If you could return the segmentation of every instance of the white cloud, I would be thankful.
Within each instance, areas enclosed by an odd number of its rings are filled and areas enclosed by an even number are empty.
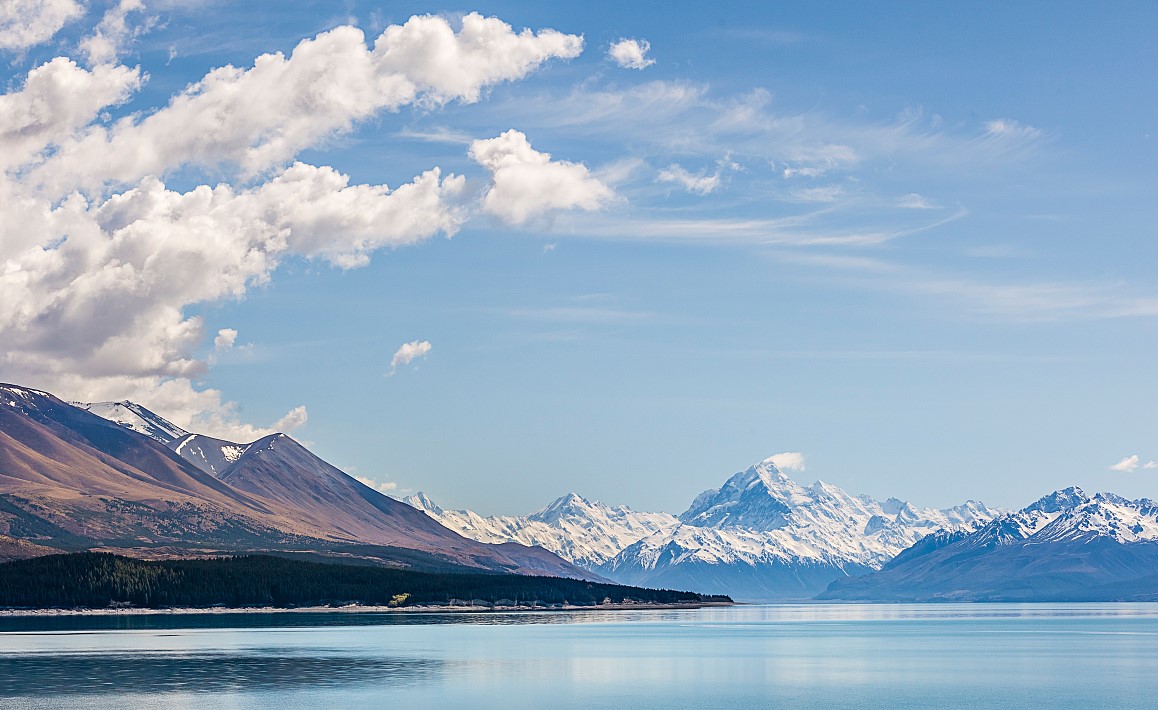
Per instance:
[[[416,359],[421,357],[425,357],[432,349],[432,344],[428,341],[420,341],[417,340],[402,344],[394,354],[391,360],[390,371],[387,375],[393,375],[396,371],[398,367],[407,365]]]
[[[1141,466],[1145,470],[1151,470],[1158,469],[1158,463],[1152,460]]]
[[[94,120],[103,109],[125,102],[142,84],[140,70],[121,66],[102,65],[89,70],[84,69],[68,58],[58,57],[29,71],[20,89],[0,96],[0,169],[12,170],[30,161],[39,159],[42,151],[54,144],[69,140],[71,136]]]
[[[650,43],[646,40],[623,39],[613,43],[609,47],[608,54],[620,67],[639,70],[655,64],[655,60],[646,56],[650,49]]]
[[[432,109],[448,101],[475,102],[489,86],[523,77],[549,59],[575,57],[582,49],[582,38],[549,30],[516,32],[504,22],[471,13],[456,32],[445,18],[422,16],[389,28],[369,47],[359,29],[343,26],[301,42],[288,57],[279,53],[259,56],[250,68],[220,67],[154,110],[137,110],[112,123],[102,112],[129,100],[143,84],[140,70],[100,63],[88,70],[62,56],[36,67],[0,97],[0,347],[0,370],[5,377],[85,402],[129,398],[168,415],[179,425],[227,439],[250,441],[273,430],[242,423],[239,410],[218,391],[192,385],[237,337],[230,328],[210,336],[203,318],[187,313],[192,305],[243,298],[251,287],[267,283],[287,258],[304,258],[351,269],[365,264],[375,250],[415,244],[436,235],[452,236],[470,213],[464,179],[433,167],[399,186],[354,184],[336,168],[289,162],[299,153],[377,113],[416,104]],[[118,0],[83,45],[93,62],[111,61],[142,28],[138,0]],[[205,168],[224,183],[174,190],[164,183],[166,173],[189,166]],[[33,5],[7,3],[0,8],[1,38],[17,16],[29,20]],[[306,409],[297,406],[272,427],[287,430],[306,423]],[[200,357],[209,336],[214,350]]]
[[[151,20],[139,25],[130,25],[128,18],[129,13],[144,11],[143,0],[118,0],[105,14],[93,33],[81,40],[79,48],[87,57],[90,65],[99,65],[115,61],[129,42],[147,30]]]
[[[362,476],[354,476],[355,479],[364,485],[381,493],[388,494],[397,490],[398,486],[396,482],[381,482]]]
[[[59,195],[74,189],[95,190],[108,183],[132,183],[147,175],[161,175],[182,165],[235,166],[249,177],[289,160],[298,152],[381,111],[393,111],[410,104],[437,105],[450,101],[475,102],[487,86],[524,77],[550,58],[572,58],[582,51],[582,38],[551,31],[515,33],[507,23],[473,13],[463,18],[461,31],[455,33],[446,19],[432,16],[413,17],[403,25],[390,27],[369,48],[360,29],[345,25],[300,42],[288,58],[280,53],[260,55],[249,70],[224,65],[172,98],[166,107],[142,117],[130,116],[110,126],[91,125],[73,135],[62,136],[56,150],[43,164],[30,168],[28,179]]]
[[[475,141],[469,150],[470,157],[491,172],[492,183],[483,200],[484,209],[509,224],[520,225],[556,210],[570,209],[597,210],[614,200],[614,192],[590,173],[585,165],[564,161],[552,161],[550,154],[534,150],[524,133],[510,129],[496,138]]]
[[[1116,464],[1110,466],[1109,470],[1121,472],[1131,472],[1138,468],[1140,460],[1139,455],[1131,455],[1131,456],[1124,458]]]
[[[83,7],[74,0],[4,0],[0,5],[0,50],[23,50],[44,43],[57,33],[68,22],[83,14]]]
[[[214,340],[214,349],[218,352],[225,352],[230,350],[234,347],[238,333],[235,329],[224,328],[219,330],[217,335]]]
[[[677,164],[673,164],[658,173],[657,180],[679,184],[690,193],[701,195],[707,195],[720,186],[720,172],[709,175],[704,171],[694,174]]]
[[[431,16],[413,17],[405,25],[388,27],[374,45],[375,71],[403,77],[430,103],[442,103],[456,99],[468,102],[477,102],[483,89],[493,84],[522,78],[549,58],[576,58],[583,49],[583,37],[547,30],[535,34],[528,29],[516,34],[509,25],[496,18],[485,18],[477,13],[471,13],[462,18],[462,29],[456,34],[444,18]]]
[[[785,471],[805,471],[804,455],[800,452],[782,452],[765,459],[765,463],[771,463],[778,469]]]
[[[50,248],[32,248],[4,254],[9,268],[0,273],[0,329],[6,345],[0,364],[20,372],[42,368],[48,358],[64,369],[97,377],[119,375],[192,377],[204,372],[204,363],[191,356],[203,335],[203,320],[181,314],[185,305],[243,296],[251,285],[267,282],[282,258],[292,254],[324,259],[343,267],[359,266],[376,247],[409,245],[438,233],[452,234],[460,222],[456,210],[445,198],[459,194],[463,180],[453,177],[441,179],[436,169],[391,192],[383,186],[349,185],[346,177],[331,169],[296,164],[271,181],[246,191],[202,186],[186,193],[172,192],[154,178],[147,178],[133,189],[92,205],[74,196],[44,216],[40,243],[52,243],[60,233],[70,237]]]
[[[274,424],[273,428],[280,432],[289,432],[297,429],[306,424],[308,420],[308,413],[305,406],[296,406]]]

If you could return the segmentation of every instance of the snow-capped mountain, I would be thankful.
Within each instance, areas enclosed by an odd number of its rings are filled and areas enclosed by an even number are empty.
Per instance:
[[[405,500],[464,536],[487,542],[513,541],[541,546],[579,565],[619,582],[728,594],[745,600],[814,596],[837,577],[871,572],[924,536],[938,530],[972,530],[993,518],[994,512],[974,500],[946,510],[921,509],[894,498],[881,503],[865,496],[852,496],[823,481],[804,487],[784,475],[770,459],[731,477],[722,487],[703,492],[679,518],[665,513],[639,513],[624,507],[613,508],[570,493],[532,515],[482,517],[470,511],[445,511],[420,493]]]
[[[934,600],[941,599],[980,600],[1057,600],[1158,598],[1158,504],[1148,499],[1132,500],[1104,492],[1091,497],[1079,488],[1073,487],[1052,493],[1021,510],[1000,515],[972,533],[941,534],[927,538],[895,558],[879,572],[859,579],[837,581],[824,593],[823,598],[842,599]]]
[[[613,507],[570,493],[556,500],[540,511],[524,516],[496,516],[484,517],[468,510],[444,510],[422,493],[403,499],[406,503],[426,513],[459,534],[487,543],[516,542],[525,545],[542,547],[579,566],[593,570],[608,561],[624,548],[641,539],[673,528],[679,523],[675,517],[666,513],[639,513],[625,506]]]
[[[819,481],[804,487],[783,474],[770,458],[730,478],[722,487],[702,493],[680,517],[681,525],[668,532],[646,538],[625,549],[598,570],[600,574],[624,582],[631,580],[653,586],[693,584],[692,588],[713,589],[745,600],[812,596],[838,577],[862,574],[878,568],[929,533],[941,530],[973,529],[991,520],[995,513],[976,500],[943,510],[918,508],[892,497],[883,503],[866,496],[852,496],[835,486]]]

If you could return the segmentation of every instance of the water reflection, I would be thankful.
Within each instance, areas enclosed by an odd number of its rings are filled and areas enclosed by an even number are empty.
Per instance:
[[[63,707],[113,709],[170,707],[290,710],[319,707],[542,707],[563,708],[774,707],[885,709],[940,707],[1134,708],[1147,705],[1158,670],[1158,604],[993,605],[973,604],[915,605],[797,604],[703,609],[454,614],[434,613],[306,613],[7,618],[0,636],[0,709],[59,710]]]
[[[445,663],[429,659],[349,656],[343,655],[299,655],[291,649],[257,649],[244,653],[52,654],[0,655],[0,697],[90,695],[127,692],[145,694],[181,692],[210,694],[236,692],[260,693],[264,691],[335,687],[374,683],[388,683],[394,686],[426,682],[442,672]]]
[[[674,624],[686,623],[771,624],[811,624],[827,622],[883,622],[1024,619],[1112,619],[1147,618],[1158,619],[1158,603],[1136,603],[1010,604],[1001,603],[887,604],[844,603],[787,603],[694,609],[576,610],[442,613],[438,612],[366,612],[339,610],[324,612],[133,613],[100,615],[68,615],[0,616],[0,632],[147,631],[190,629],[289,629],[379,626],[454,625],[508,626],[513,625],[639,623]]]
[[[338,610],[330,612],[195,613],[151,613],[0,616],[0,632],[41,632],[86,630],[101,631],[143,631],[189,629],[229,629],[316,628],[368,626],[460,625],[488,625],[562,624],[652,620],[667,621],[695,610],[601,611],[535,611],[446,613],[428,612],[359,612]]]

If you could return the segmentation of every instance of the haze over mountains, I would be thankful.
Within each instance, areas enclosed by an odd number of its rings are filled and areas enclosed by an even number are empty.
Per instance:
[[[60,550],[100,548],[162,555],[264,550],[345,556],[428,568],[451,565],[487,570],[539,573],[592,579],[596,577],[541,549],[514,544],[486,545],[457,535],[421,513],[358,482],[317,457],[288,436],[276,434],[245,445],[187,433],[144,408],[129,402],[73,406],[43,391],[0,384],[0,536],[3,553],[11,557]]]
[[[474,539],[532,541],[581,566],[621,583],[702,590],[707,593],[725,593],[737,599],[756,600],[813,597],[835,579],[875,570],[927,534],[940,530],[972,529],[990,520],[996,513],[975,500],[946,510],[920,509],[893,497],[882,503],[865,496],[851,496],[835,486],[818,481],[809,486],[798,485],[768,459],[733,476],[720,487],[699,495],[682,515],[635,512],[625,507],[611,508],[570,493],[537,513],[523,517],[482,517],[468,511],[444,511],[423,495],[405,499],[452,529]]]

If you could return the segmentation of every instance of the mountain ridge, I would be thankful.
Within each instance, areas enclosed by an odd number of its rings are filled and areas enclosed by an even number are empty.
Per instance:
[[[613,508],[569,492],[539,511],[523,516],[480,516],[468,510],[447,512],[421,493],[405,500],[462,534],[486,541],[531,539],[571,561],[621,583],[675,586],[751,600],[812,597],[837,577],[864,574],[878,568],[930,532],[980,525],[996,513],[975,500],[942,510],[917,508],[894,497],[882,503],[865,496],[851,496],[839,488],[821,481],[803,487],[781,471],[770,458],[730,477],[718,488],[702,492],[681,515],[637,512],[623,506]]]
[[[226,468],[217,471],[202,449],[189,449],[190,433],[131,401],[75,407],[44,391],[0,383],[0,534],[41,546],[86,549],[102,546],[123,549],[246,550],[303,546],[324,553],[334,548],[384,551],[407,548],[467,567],[576,577],[594,581],[600,578],[544,551],[514,545],[490,546],[462,537],[420,513],[369,488],[321,460],[283,433],[243,445],[205,437],[240,451]],[[114,417],[106,420],[92,409]],[[6,546],[18,553],[23,546]]]
[[[1095,601],[1158,600],[1158,586],[1147,586],[1158,568],[1158,505],[1148,499],[1131,500],[1109,493],[1086,494],[1080,487],[1072,486],[1047,495],[1020,510],[1003,514],[973,532],[928,537],[904,552],[879,571],[857,579],[836,580],[817,598],[833,600],[887,601]]]

